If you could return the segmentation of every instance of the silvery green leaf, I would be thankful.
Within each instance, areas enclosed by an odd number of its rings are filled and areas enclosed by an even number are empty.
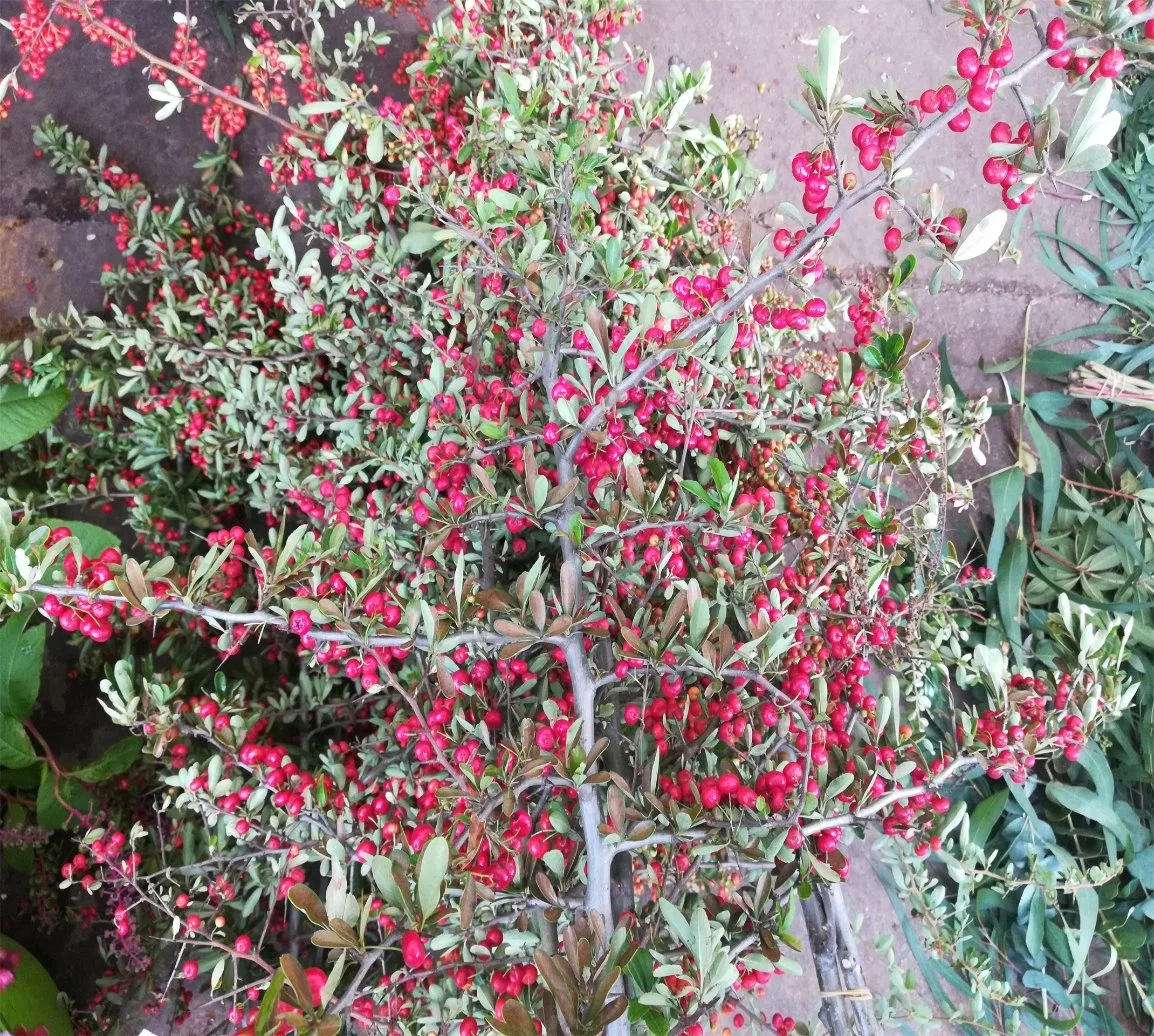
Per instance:
[[[952,258],[955,262],[962,262],[980,256],[990,249],[998,239],[1005,227],[1008,217],[1005,210],[999,209],[987,215],[963,238],[954,251]]]
[[[826,26],[821,32],[818,42],[818,53],[819,59],[817,80],[824,100],[827,105],[832,102],[837,85],[839,72],[841,40],[837,29],[832,26]]]
[[[1076,155],[1082,148],[1087,134],[1092,133],[1095,126],[1106,113],[1112,94],[1112,81],[1108,78],[1100,78],[1090,86],[1080,103],[1073,119],[1067,138],[1066,156]]]

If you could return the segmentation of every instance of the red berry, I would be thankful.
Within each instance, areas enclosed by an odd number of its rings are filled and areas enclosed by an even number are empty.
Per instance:
[[[1008,38],[1004,43],[993,51],[991,53],[989,57],[989,64],[996,69],[1000,69],[1006,67],[1012,62],[1014,54],[1013,47]]]
[[[188,981],[193,981],[199,976],[199,965],[197,961],[189,959],[182,964],[181,971],[184,979]]]
[[[1125,65],[1125,56],[1121,48],[1113,47],[1105,52],[1099,60],[1097,68],[1102,76],[1108,78],[1114,78],[1120,74]]]
[[[891,202],[889,196],[881,195],[875,199],[874,206],[874,216],[879,220],[884,220],[889,217],[891,209]]]
[[[986,89],[973,85],[969,90],[967,96],[967,100],[971,108],[979,112],[984,112],[989,111],[993,104],[993,96],[992,92]]]
[[[883,239],[884,247],[891,252],[895,252],[900,248],[902,241],[902,235],[900,230],[896,227],[891,227],[886,232]]]
[[[1053,50],[1059,50],[1064,46],[1067,36],[1067,31],[1065,23],[1061,17],[1056,17],[1049,22],[1046,32],[1046,38],[1047,46]]]
[[[972,47],[967,47],[960,52],[957,57],[956,66],[959,75],[966,79],[972,79],[981,66],[981,60],[977,51]]]

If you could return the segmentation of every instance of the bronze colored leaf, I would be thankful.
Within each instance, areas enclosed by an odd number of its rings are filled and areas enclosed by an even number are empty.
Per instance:
[[[496,619],[493,624],[494,630],[502,636],[508,637],[532,639],[536,636],[532,631],[517,623],[504,619]]]
[[[350,947],[359,948],[360,941],[354,928],[347,922],[340,918],[335,918],[330,921],[330,928],[337,937],[345,939],[347,943]]]
[[[544,871],[538,870],[535,877],[535,882],[543,897],[546,901],[552,904],[556,904],[558,900],[556,892],[550,880]]]
[[[529,604],[531,615],[536,626],[539,631],[543,631],[545,627],[547,618],[547,610],[545,601],[543,596],[539,591],[535,590],[529,594]]]
[[[315,1030],[316,1036],[336,1036],[341,1032],[342,1026],[342,1021],[337,1015],[327,1015],[317,1023]]]
[[[123,597],[136,609],[142,609],[141,601],[125,578],[117,576],[113,581],[118,592]]]
[[[491,478],[484,468],[479,464],[473,463],[470,469],[475,478],[481,483],[482,487],[488,495],[493,496],[497,495],[496,487]]]
[[[579,991],[575,980],[564,958],[550,956],[539,950],[534,955],[534,962],[541,976],[554,999],[571,1032],[578,1026],[578,1013]]]
[[[549,637],[563,636],[569,632],[573,624],[573,616],[566,614],[562,614],[553,620],[549,625],[545,631],[545,635]]]
[[[620,968],[614,967],[605,970],[599,975],[589,995],[588,1002],[590,1010],[595,1013],[600,1012],[613,987],[621,976]]]
[[[567,561],[562,564],[560,572],[561,600],[563,610],[567,613],[574,610],[576,603],[580,576],[576,565],[571,561]]]
[[[610,743],[609,738],[604,736],[595,741],[586,758],[585,764],[587,768],[594,763],[608,747]]]
[[[607,804],[609,816],[617,833],[623,835],[626,829],[626,820],[623,795],[620,789],[615,785],[610,785],[607,794]]]
[[[125,575],[134,593],[139,599],[149,595],[149,589],[140,565],[134,558],[130,557],[125,560],[124,569]]]
[[[668,643],[672,638],[682,617],[688,609],[686,592],[682,591],[674,599],[667,608],[665,617],[661,630],[661,641]]]
[[[471,873],[467,878],[459,906],[461,927],[465,929],[471,927],[477,901],[477,884]]]
[[[656,825],[651,821],[643,821],[634,825],[628,832],[628,839],[632,841],[643,841],[649,838],[656,833]]]
[[[504,645],[498,652],[499,659],[503,660],[507,660],[514,657],[531,646],[533,642],[529,641],[520,641]]]
[[[300,963],[291,955],[285,954],[280,956],[280,967],[285,974],[293,993],[297,1005],[303,1008],[312,1006],[312,995],[310,986],[304,970]]]
[[[477,602],[489,612],[503,612],[511,610],[514,606],[514,602],[504,591],[497,589],[486,589],[477,594]]]
[[[648,655],[648,650],[647,646],[628,626],[622,625],[620,629],[620,635],[625,642],[639,655]]]
[[[592,308],[588,311],[587,320],[589,325],[603,349],[608,348],[609,338],[605,317],[599,309]]]
[[[439,687],[443,694],[451,698],[455,697],[457,692],[450,673],[445,666],[439,665],[436,671],[436,675]]]
[[[322,929],[314,932],[311,938],[312,945],[327,949],[335,949],[354,948],[358,945],[355,940],[351,941],[345,936],[332,930]]]
[[[326,927],[328,923],[328,916],[325,908],[317,894],[307,885],[299,883],[291,888],[288,894],[289,901],[296,908],[305,914],[312,923],[320,927]]]
[[[595,1032],[601,1032],[615,1020],[623,1015],[628,1007],[628,999],[624,996],[619,996],[612,1001],[597,1015],[592,1024]]]
[[[638,464],[628,464],[625,469],[626,479],[627,484],[630,495],[638,505],[643,505],[645,498],[645,487]]]
[[[562,484],[550,490],[546,497],[546,506],[550,507],[558,505],[574,493],[580,484],[580,480],[575,476]]]
[[[520,1001],[515,999],[507,999],[505,1003],[503,1014],[504,1032],[511,1036],[537,1036],[535,1027]]]

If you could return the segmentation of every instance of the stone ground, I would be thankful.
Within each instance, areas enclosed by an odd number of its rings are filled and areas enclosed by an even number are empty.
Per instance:
[[[799,87],[795,64],[815,61],[817,34],[830,23],[848,37],[842,48],[845,89],[861,93],[885,73],[908,95],[942,83],[960,34],[947,15],[926,0],[646,0],[644,22],[630,33],[630,41],[651,53],[660,70],[672,59],[693,66],[711,62],[714,88],[709,109],[720,117],[732,112],[761,120],[763,140],[757,157],[761,165],[780,170],[774,199],[797,198],[787,169],[791,155],[809,139],[803,121],[787,104]],[[31,305],[46,313],[73,301],[82,311],[99,303],[96,279],[101,261],[114,257],[110,226],[78,211],[74,192],[31,155],[30,126],[49,112],[98,144],[104,142],[161,195],[193,175],[190,163],[203,145],[196,113],[173,117],[163,133],[155,133],[152,104],[137,70],[110,68],[103,50],[76,42],[37,89],[32,104],[18,103],[0,132],[0,334],[14,333]],[[1097,313],[1047,272],[1028,240],[1021,263],[1000,263],[990,254],[967,265],[966,279],[931,300],[921,281],[914,294],[921,312],[916,335],[935,341],[948,334],[953,371],[967,392],[990,389],[995,399],[1004,399],[998,381],[982,374],[981,364],[1021,353],[1026,305],[1033,303],[1030,342],[1093,321]],[[918,157],[914,181],[921,188],[940,183],[953,205],[965,205],[975,220],[999,205],[999,192],[980,181],[979,168],[986,155],[982,136],[941,136]],[[859,941],[869,986],[883,996],[889,984],[887,960],[871,951],[876,938],[893,934],[901,967],[912,966],[898,919],[862,851],[847,891],[850,908],[863,919]],[[881,230],[864,205],[850,216],[830,260],[845,272],[882,263]],[[144,46],[166,54],[171,40],[173,7],[165,0],[109,0],[108,10],[137,26]],[[808,977],[782,980],[773,990],[772,1008],[802,1019],[811,1017],[818,1002],[815,980]],[[205,0],[189,0],[206,31],[211,54],[207,78],[229,81],[237,58],[214,26],[213,12]],[[928,388],[937,382],[936,362],[928,352],[916,361],[915,377]],[[1031,218],[1050,228],[1060,201],[1036,203]],[[1007,437],[995,433],[990,464],[997,467],[1011,450]],[[1091,229],[1097,207],[1082,204],[1073,225]],[[269,200],[257,174],[245,188],[253,200]],[[1046,90],[1044,70],[1025,85],[1026,93]],[[0,17],[18,14],[19,0],[0,0]],[[251,131],[241,145],[246,153],[259,152],[261,141]],[[0,70],[13,65],[13,53],[0,45]],[[398,45],[408,48],[414,35],[410,27],[397,35]],[[1003,116],[1017,123],[1018,112],[1005,104]]]

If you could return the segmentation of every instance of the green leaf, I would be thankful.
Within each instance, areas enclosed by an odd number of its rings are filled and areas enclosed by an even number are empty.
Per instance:
[[[142,739],[135,737],[127,737],[115,743],[95,761],[72,773],[73,777],[83,782],[95,783],[127,771],[141,756]]]
[[[1075,890],[1075,900],[1078,906],[1079,922],[1077,935],[1071,930],[1066,931],[1073,963],[1072,970],[1075,981],[1082,976],[1095,933],[1098,915],[1099,899],[1097,889],[1090,887],[1083,887]]]
[[[912,274],[916,265],[916,256],[911,253],[903,258],[894,275],[893,282],[893,288],[896,289],[906,282]]]
[[[0,949],[18,955],[19,961],[15,969],[15,977],[11,984],[0,990],[0,1021],[4,1029],[14,1032],[21,1028],[32,1032],[42,1027],[47,1030],[48,1036],[72,1036],[73,1030],[69,1013],[60,999],[60,994],[55,982],[40,962],[24,947],[6,936],[0,935]]]
[[[507,70],[498,66],[495,71],[495,81],[507,108],[516,118],[521,116],[523,109],[516,80]]]
[[[996,823],[1001,816],[1008,800],[1009,792],[1006,788],[984,799],[972,812],[969,828],[969,843],[979,848],[984,848],[986,842]]]
[[[635,1001],[629,1003],[628,1016],[629,1023],[634,1023],[643,1022],[647,1030],[655,1036],[667,1036],[670,1030],[670,1023],[655,1007]]]
[[[1043,486],[1042,509],[1038,534],[1044,536],[1048,534],[1056,512],[1061,489],[1062,461],[1060,449],[1044,431],[1030,409],[1026,406],[1023,410],[1023,416],[1038,455]]]
[[[0,766],[17,769],[33,764],[37,758],[31,742],[20,721],[12,717],[0,713]]]
[[[40,827],[49,830],[56,830],[64,827],[70,817],[69,812],[64,803],[82,813],[87,813],[91,806],[91,797],[79,783],[69,778],[61,778],[57,786],[52,769],[45,763],[42,768],[41,782],[37,796],[37,821]]]
[[[1032,956],[1037,956],[1041,950],[1045,926],[1045,899],[1041,889],[1031,885],[1024,890],[1023,896],[1030,896],[1028,920],[1026,928],[1025,940],[1027,949]]]
[[[1056,803],[1093,821],[1109,830],[1125,844],[1130,844],[1130,835],[1128,829],[1114,809],[1112,803],[1101,798],[1095,793],[1084,787],[1057,782],[1050,782],[1045,789],[1046,796]]]
[[[990,492],[994,515],[994,522],[990,537],[987,559],[987,566],[997,573],[1004,545],[1005,535],[1008,524],[1020,505],[1026,479],[1020,468],[1014,467],[998,473],[991,479]]]
[[[1028,549],[1024,540],[1020,538],[1014,538],[997,573],[996,584],[999,612],[1003,627],[1010,639],[1017,655],[1021,649],[1021,634],[1019,626],[1020,597],[1028,560]]]
[[[44,519],[42,524],[52,529],[65,528],[79,541],[82,553],[89,558],[97,557],[104,550],[110,548],[120,548],[121,544],[119,537],[113,532],[95,524],[79,521],[51,519]]]
[[[382,122],[377,122],[373,127],[366,140],[366,155],[371,163],[377,164],[381,162],[384,156],[384,131]]]
[[[939,381],[942,389],[951,388],[959,402],[964,401],[967,397],[954,376],[948,358],[948,338],[944,334],[939,341],[938,350],[940,373]]]
[[[1111,80],[1106,77],[1101,77],[1089,87],[1083,96],[1074,115],[1067,135],[1066,150],[1067,157],[1077,155],[1087,141],[1096,139],[1097,128],[1105,116],[1110,103],[1113,87]]]
[[[34,870],[38,852],[31,847],[20,846],[17,842],[4,847],[2,853],[5,863],[14,870],[24,874],[29,874]],[[9,801],[4,812],[3,823],[5,830],[13,831],[27,825],[27,808],[14,801]]]
[[[0,629],[0,713],[18,719],[25,719],[32,713],[38,694],[44,650],[45,626],[41,623],[29,630],[25,627],[35,613],[34,609],[28,609],[9,618]]]
[[[440,835],[428,841],[422,852],[417,865],[417,893],[422,918],[427,919],[436,911],[442,901],[442,883],[448,871],[450,856],[448,841]]]
[[[875,370],[882,370],[885,365],[883,354],[877,345],[871,344],[861,351],[861,356],[862,360],[865,365]]]
[[[275,1018],[281,990],[286,980],[284,970],[278,970],[273,977],[262,998],[260,1008],[254,1028],[257,1036],[266,1036],[274,1027]]]
[[[1003,232],[1008,218],[1006,210],[997,209],[981,219],[978,223],[959,243],[954,250],[951,257],[956,262],[963,262],[980,256],[991,248]]]
[[[329,130],[325,138],[323,146],[325,152],[331,155],[335,155],[343,140],[348,128],[348,122],[343,119],[339,119]]]
[[[827,25],[820,33],[818,41],[818,82],[823,100],[829,105],[833,99],[839,75],[841,40],[837,29]]]
[[[634,953],[626,967],[626,974],[631,978],[637,989],[644,993],[655,988],[657,981],[652,973],[656,965],[650,952],[644,948],[640,948]]]
[[[0,389],[0,450],[6,450],[26,440],[48,428],[66,407],[71,397],[69,389],[53,389],[37,396],[30,396],[24,386],[8,385]]]
[[[1154,891],[1154,844],[1137,853],[1127,868],[1131,875],[1139,881],[1146,889]]]
[[[414,221],[409,224],[408,230],[400,242],[400,247],[405,251],[411,254],[422,254],[431,250],[447,238],[445,229],[426,222]],[[450,231],[448,236],[454,236]]]

